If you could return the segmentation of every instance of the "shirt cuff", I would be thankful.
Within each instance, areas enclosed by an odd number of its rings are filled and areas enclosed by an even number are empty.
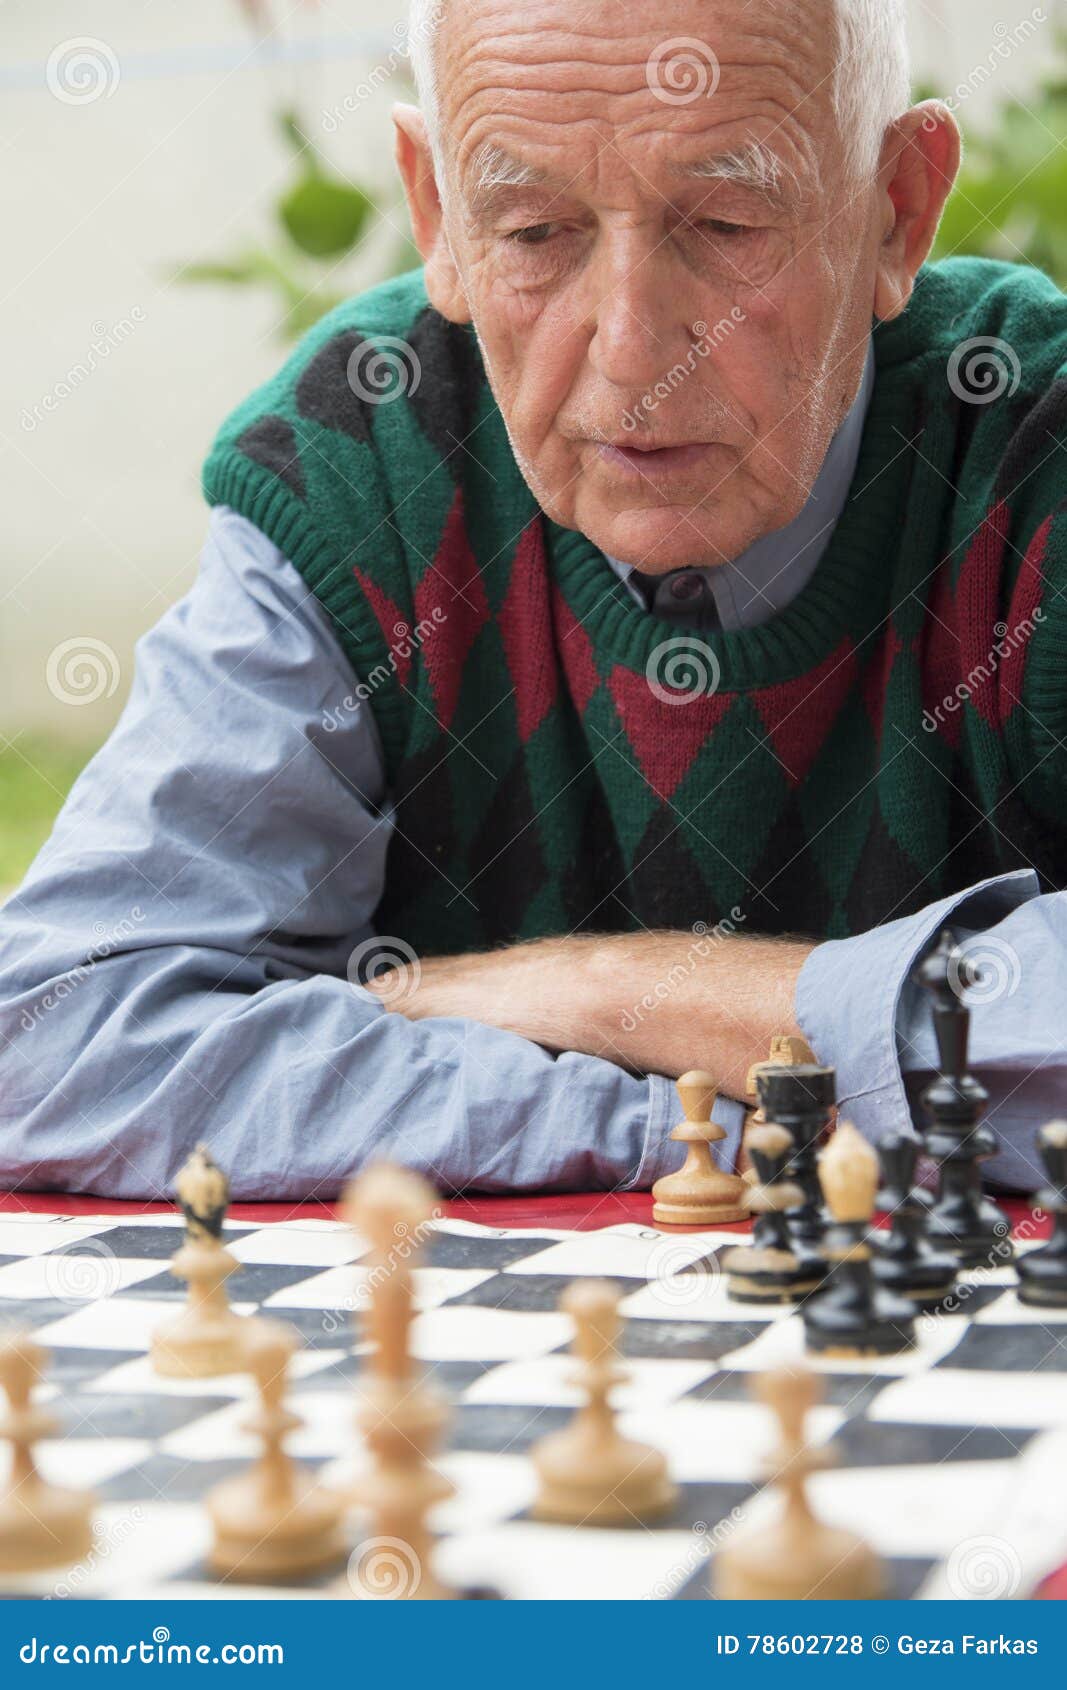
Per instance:
[[[645,1138],[638,1172],[621,1190],[642,1190],[650,1188],[661,1176],[678,1170],[684,1160],[684,1147],[669,1137],[682,1114],[674,1082],[661,1075],[652,1075],[648,1077],[649,1100]],[[711,1118],[726,1129],[726,1137],[711,1147],[719,1167],[727,1171],[735,1171],[739,1153],[746,1111],[743,1103],[719,1094],[714,1101]]]
[[[988,927],[1041,892],[1035,872],[1025,869],[992,878],[923,908],[919,912],[848,939],[823,943],[812,952],[802,968],[797,987],[797,1022],[820,1062],[836,1068],[838,1108],[875,1143],[889,1131],[909,1128],[912,1117],[902,1074],[898,1033],[903,995],[915,963],[941,928],[959,919],[976,928]]]

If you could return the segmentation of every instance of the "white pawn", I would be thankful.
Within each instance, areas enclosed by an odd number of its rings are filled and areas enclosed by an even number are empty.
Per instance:
[[[673,1130],[670,1138],[687,1146],[683,1167],[660,1178],[651,1189],[654,1202],[652,1218],[656,1224],[705,1226],[730,1223],[748,1218],[744,1183],[740,1177],[720,1169],[713,1158],[710,1146],[726,1137],[726,1130],[710,1119],[717,1092],[714,1077],[701,1071],[691,1071],[678,1078],[677,1089],[685,1117]]]
[[[588,1397],[566,1427],[541,1439],[530,1452],[541,1485],[532,1512],[536,1518],[579,1524],[630,1525],[659,1517],[671,1509],[676,1495],[662,1452],[620,1435],[609,1399],[612,1389],[627,1376],[619,1365],[615,1346],[620,1326],[618,1289],[606,1281],[577,1281],[564,1292],[560,1305],[575,1321],[574,1351],[581,1363],[574,1377]]]
[[[244,1428],[262,1438],[262,1455],[248,1471],[220,1483],[207,1495],[206,1506],[214,1528],[214,1543],[209,1559],[214,1572],[247,1581],[299,1578],[339,1561],[345,1548],[341,1536],[342,1501],[321,1487],[284,1451],[284,1438],[303,1422],[285,1406],[288,1371],[297,1339],[292,1329],[277,1321],[259,1318],[246,1322],[245,1364],[254,1376],[259,1396],[258,1406]]]
[[[6,1483],[0,1493],[0,1573],[24,1573],[77,1563],[88,1554],[93,1544],[92,1517],[93,1495],[48,1484],[36,1467],[33,1444],[57,1430],[57,1423],[45,1412],[32,1406],[32,1393],[43,1372],[47,1354],[27,1333],[13,1332],[0,1339],[0,1382],[7,1396],[8,1410],[0,1421],[0,1435],[11,1443],[11,1463]]]
[[[806,1416],[821,1394],[821,1384],[809,1370],[779,1370],[757,1377],[752,1389],[769,1406],[778,1421],[779,1443],[770,1463],[768,1477],[778,1488],[784,1502],[777,1516],[767,1524],[753,1527],[717,1551],[713,1565],[714,1597],[723,1600],[811,1600],[876,1599],[884,1593],[881,1564],[869,1546],[854,1533],[822,1522],[812,1512],[807,1493],[807,1475],[831,1464],[833,1457],[827,1450],[811,1450],[804,1438]]]

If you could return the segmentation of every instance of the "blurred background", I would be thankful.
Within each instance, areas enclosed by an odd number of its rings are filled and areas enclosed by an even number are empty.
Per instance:
[[[73,777],[118,716],[131,682],[133,643],[192,582],[206,521],[198,473],[215,428],[232,405],[275,367],[291,340],[341,297],[416,262],[392,165],[391,102],[411,95],[405,52],[405,0],[0,0],[0,143],[5,231],[0,344],[4,389],[0,460],[4,537],[0,555],[0,890],[14,886],[40,844]],[[909,0],[917,93],[948,97],[968,140],[965,170],[942,227],[938,253],[976,252],[1040,264],[1067,287],[1067,0]]]

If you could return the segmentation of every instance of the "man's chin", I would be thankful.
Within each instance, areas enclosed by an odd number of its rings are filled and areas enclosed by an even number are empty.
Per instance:
[[[740,554],[751,540],[739,531],[734,537],[731,524],[702,506],[682,503],[621,511],[599,508],[577,509],[574,525],[605,553],[644,572],[659,574],[686,567],[706,567],[725,563]]]

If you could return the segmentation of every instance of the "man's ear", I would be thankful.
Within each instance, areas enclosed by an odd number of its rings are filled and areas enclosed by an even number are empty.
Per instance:
[[[471,321],[465,294],[444,228],[444,217],[425,118],[417,107],[399,103],[391,110],[396,132],[396,162],[404,187],[415,243],[424,261],[427,292],[432,304],[446,318],[459,324]]]
[[[961,137],[957,122],[942,102],[930,99],[909,110],[892,125],[884,147],[878,176],[885,216],[875,286],[874,315],[886,321],[900,315],[910,300],[916,274],[931,250],[943,208],[955,181],[961,158]]]

